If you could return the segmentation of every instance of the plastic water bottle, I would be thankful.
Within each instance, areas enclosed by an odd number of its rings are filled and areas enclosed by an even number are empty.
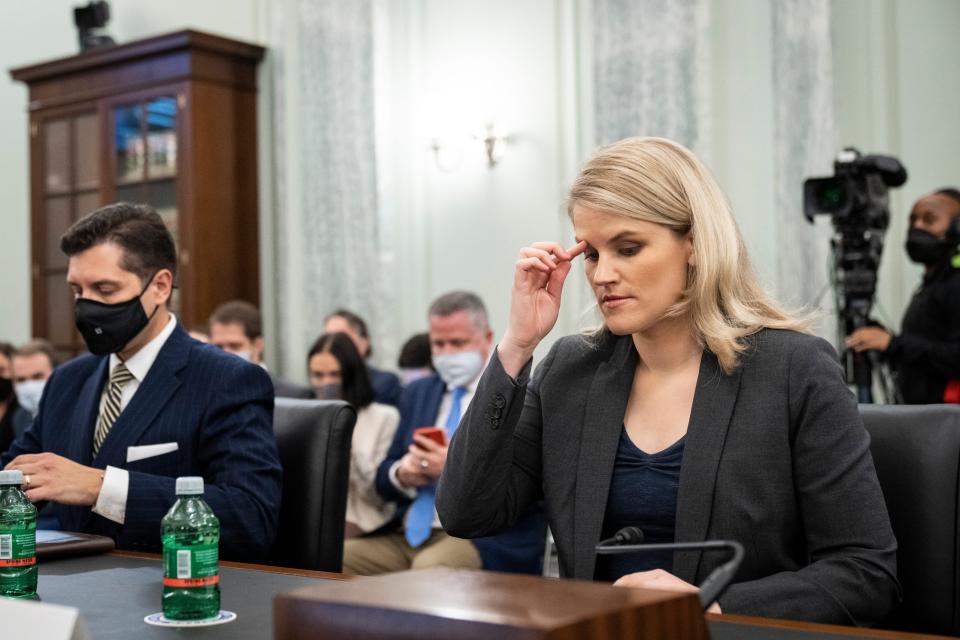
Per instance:
[[[21,489],[23,482],[23,475],[20,470],[14,471],[0,471],[0,595],[16,597],[32,597],[37,593],[36,536],[37,510]]]
[[[161,527],[164,571],[162,605],[163,616],[171,620],[197,620],[213,618],[219,614],[220,606],[219,576],[218,569],[219,521],[202,498],[204,482],[202,477],[181,477],[176,480],[177,500],[162,520]]]

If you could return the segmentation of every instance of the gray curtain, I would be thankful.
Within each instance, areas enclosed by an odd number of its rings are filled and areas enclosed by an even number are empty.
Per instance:
[[[274,6],[272,19],[275,150],[275,293],[277,358],[281,373],[299,378],[303,372],[307,347],[322,331],[322,317],[338,307],[349,308],[367,319],[375,343],[382,330],[386,308],[381,282],[375,144],[373,57],[373,12],[371,0],[279,0]]]
[[[803,182],[805,178],[832,174],[832,161],[838,151],[833,102],[833,79],[829,0],[776,0],[772,16],[773,80],[775,107],[774,131],[775,169],[775,213],[778,254],[777,275],[777,292],[780,298],[795,306],[821,307],[824,312],[819,329],[822,335],[833,339],[833,298],[828,282],[830,222],[821,218],[813,227],[803,217]]]
[[[706,82],[708,78],[707,35],[708,3],[704,0],[593,0],[593,24],[595,140],[598,145],[637,135],[667,137],[702,153],[708,139]]]

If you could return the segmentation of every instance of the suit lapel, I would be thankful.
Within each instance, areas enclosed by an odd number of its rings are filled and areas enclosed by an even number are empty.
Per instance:
[[[121,467],[126,464],[126,448],[137,443],[142,435],[165,407],[167,402],[181,384],[178,373],[186,365],[191,344],[188,336],[178,325],[160,351],[127,407],[123,410],[104,441],[98,454],[94,460],[94,466],[102,468],[109,464]]]
[[[574,575],[582,579],[593,579],[596,559],[594,547],[600,539],[611,479],[624,418],[638,359],[631,338],[610,338],[616,340],[611,357],[599,367],[589,388],[581,432],[580,451],[577,472],[574,519],[575,560]]]
[[[716,476],[729,425],[737,398],[741,377],[741,368],[736,369],[730,376],[724,374],[715,355],[706,349],[703,354],[684,448],[677,502],[675,538],[677,542],[705,541],[712,512]],[[675,553],[673,573],[687,582],[694,583],[702,557],[702,552]]]
[[[92,466],[93,434],[98,417],[101,394],[108,375],[109,357],[102,357],[81,389],[73,415],[73,424],[69,427],[72,431],[67,440],[67,458],[86,466]],[[61,526],[66,530],[84,530],[93,513],[88,508],[68,505],[58,505],[58,516]]]
[[[438,417],[444,394],[446,390],[446,385],[438,375],[435,383],[430,389],[424,406],[423,425],[431,425],[442,426],[437,424]]]

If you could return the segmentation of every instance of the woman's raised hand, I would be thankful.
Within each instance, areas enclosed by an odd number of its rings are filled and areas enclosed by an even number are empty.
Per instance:
[[[552,329],[558,318],[563,284],[571,268],[573,259],[585,251],[586,243],[580,242],[568,249],[552,242],[538,242],[521,250],[517,261],[507,330],[498,348],[498,354],[506,372],[512,377],[516,377],[539,343]]]

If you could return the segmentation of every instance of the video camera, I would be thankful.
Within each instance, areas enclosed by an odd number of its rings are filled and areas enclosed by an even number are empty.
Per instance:
[[[838,316],[838,343],[845,359],[848,382],[857,385],[860,402],[872,402],[872,369],[870,361],[863,355],[843,350],[843,338],[855,330],[868,325],[877,283],[877,275],[883,248],[883,237],[890,222],[888,188],[901,186],[907,180],[907,171],[895,157],[880,155],[862,155],[855,148],[847,148],[839,153],[834,165],[835,176],[809,179],[804,182],[804,215],[811,224],[815,215],[831,215],[835,232],[831,244],[833,256],[833,278]]]

